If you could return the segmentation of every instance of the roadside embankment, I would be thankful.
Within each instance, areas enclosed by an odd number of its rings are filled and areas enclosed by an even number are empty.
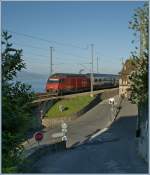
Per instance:
[[[76,112],[73,112],[69,114],[71,115],[67,116],[52,118],[44,117],[42,121],[42,124],[46,127],[50,128],[54,128],[57,125],[61,125],[59,124],[63,121],[68,122],[77,118],[81,116],[85,113],[91,109],[99,103],[104,100],[114,96],[118,94],[118,89],[110,89],[106,90],[98,94],[96,94],[92,100],[88,100],[91,101],[85,106],[81,109]],[[75,100],[75,103],[79,103],[78,98],[76,102]],[[56,101],[55,105],[58,106]],[[65,106],[66,108],[68,107],[66,106]],[[51,107],[53,107],[52,105]]]

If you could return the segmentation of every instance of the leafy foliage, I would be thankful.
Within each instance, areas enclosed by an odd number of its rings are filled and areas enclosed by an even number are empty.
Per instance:
[[[139,8],[135,10],[135,13],[132,20],[129,24],[129,28],[133,29],[135,31],[135,35],[136,33],[140,33],[140,54],[137,54],[136,52],[132,54],[133,59],[133,63],[135,67],[135,71],[132,72],[130,76],[131,86],[129,90],[130,90],[131,94],[131,101],[134,103],[139,104],[143,103],[148,100],[148,57],[149,53],[148,42],[149,35],[148,31],[149,21],[149,10],[148,3],[145,3],[143,7],[144,8]]]
[[[23,150],[23,146],[20,144],[25,140],[26,136],[25,134],[30,125],[30,123],[32,120],[32,116],[30,103],[32,100],[34,94],[31,91],[31,86],[28,86],[23,83],[19,82],[14,82],[13,79],[17,74],[17,72],[24,68],[25,68],[25,64],[21,58],[22,52],[22,50],[19,50],[12,48],[12,44],[9,43],[9,38],[10,40],[12,36],[7,33],[8,32],[3,32],[2,35],[2,44],[3,48],[2,53],[2,170],[4,173],[15,172],[17,171],[16,166],[20,161],[21,159],[20,155]]]
[[[136,38],[139,33],[140,35],[140,39],[142,52],[146,52],[148,51],[149,35],[149,9],[148,2],[146,2],[143,7],[144,8],[139,8],[135,9],[135,13],[132,19],[129,23],[129,28],[133,30],[134,30],[134,35]],[[134,42],[133,40],[132,42]]]
[[[132,72],[129,78],[131,83],[131,87],[130,87],[129,91],[131,91],[131,97],[132,102],[138,104],[143,103],[148,100],[148,55],[145,53],[142,58],[135,56],[134,55],[133,63],[135,67],[135,71]]]

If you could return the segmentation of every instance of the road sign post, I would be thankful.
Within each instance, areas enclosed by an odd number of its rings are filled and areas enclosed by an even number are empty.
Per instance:
[[[67,129],[68,127],[66,123],[62,122],[61,125],[61,132],[56,133],[52,134],[52,138],[57,139],[61,138],[62,141],[67,141],[67,135],[66,137]]]
[[[62,141],[67,141],[67,136],[66,135],[68,126],[67,125],[64,121],[63,123],[62,121],[61,128],[63,134]]]
[[[34,137],[35,137],[36,142],[37,140],[38,145],[39,145],[43,138],[44,137],[42,132],[36,132]]]

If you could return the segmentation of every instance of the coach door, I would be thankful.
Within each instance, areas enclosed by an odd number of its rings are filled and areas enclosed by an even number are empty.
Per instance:
[[[83,79],[82,82],[82,87],[85,88],[87,87],[87,80]]]

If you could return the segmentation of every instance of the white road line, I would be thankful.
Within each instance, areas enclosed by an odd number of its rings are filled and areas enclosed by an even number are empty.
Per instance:
[[[90,140],[94,139],[96,137],[102,133],[108,130],[108,128],[105,128],[99,131],[95,134],[91,136]]]

